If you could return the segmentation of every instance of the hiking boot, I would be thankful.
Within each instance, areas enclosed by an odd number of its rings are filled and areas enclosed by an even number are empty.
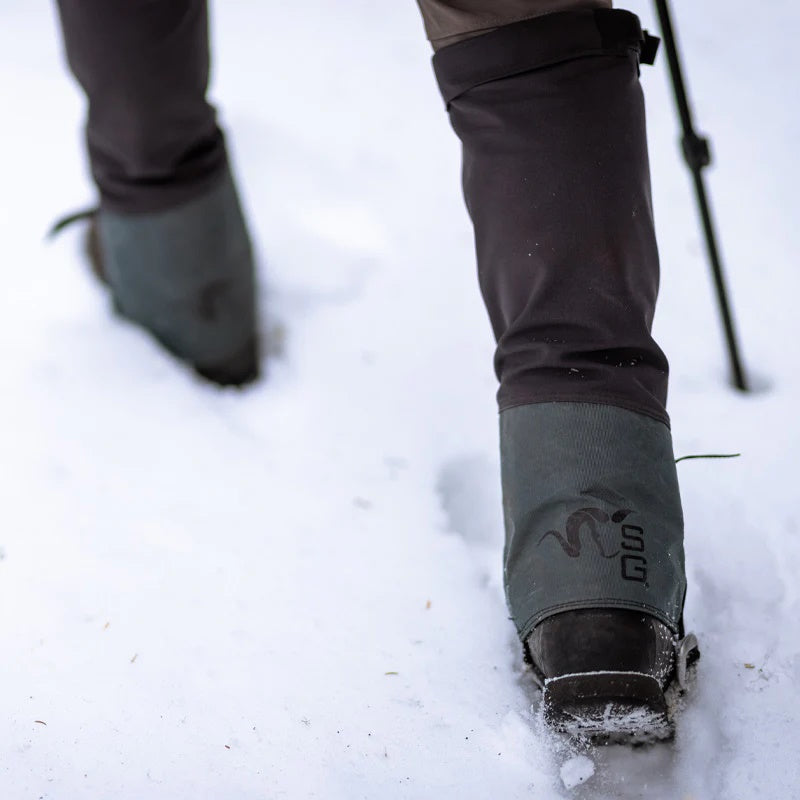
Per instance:
[[[525,642],[526,654],[543,693],[544,718],[550,726],[573,737],[599,743],[643,743],[671,739],[675,733],[674,717],[678,699],[687,686],[687,670],[700,655],[693,635],[679,641],[662,622],[646,614],[625,609],[583,609],[552,615],[539,624]]]
[[[686,585],[683,552],[683,521],[669,427],[655,420],[611,405],[564,403],[530,404],[501,412],[501,457],[506,528],[505,581],[509,608],[544,697],[545,720],[558,730],[594,741],[652,741],[670,738],[674,732],[674,714],[696,643],[693,636],[683,637],[682,614]]]

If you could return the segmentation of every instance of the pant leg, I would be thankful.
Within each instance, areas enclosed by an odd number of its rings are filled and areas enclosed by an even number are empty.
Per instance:
[[[435,50],[448,45],[489,31],[501,26],[551,13],[582,8],[611,8],[612,0],[418,0],[425,25],[426,33]]]
[[[453,126],[463,145],[463,191],[474,227],[480,286],[497,341],[495,365],[499,380],[500,437],[506,541],[504,577],[511,614],[523,641],[544,618],[569,609],[620,608],[645,611],[678,631],[686,584],[683,557],[683,522],[666,409],[667,361],[650,334],[660,274],[651,201],[643,98],[637,73],[644,37],[634,14],[591,6],[514,22],[440,48],[434,57],[435,71]]]
[[[463,178],[466,203],[474,225],[480,285],[497,341],[495,365],[500,384],[498,397],[501,410],[530,403],[562,401],[605,403],[636,411],[666,423],[667,360],[650,334],[660,277],[651,200],[643,98],[638,78],[638,22],[627,12],[588,8],[517,22],[438,50],[433,63],[453,127],[463,144]]]
[[[145,213],[173,207],[202,195],[220,179],[226,166],[225,148],[214,110],[205,99],[209,70],[207,0],[58,0],[68,64],[87,95],[89,104],[86,134],[91,170],[98,187],[103,207],[121,213]]]

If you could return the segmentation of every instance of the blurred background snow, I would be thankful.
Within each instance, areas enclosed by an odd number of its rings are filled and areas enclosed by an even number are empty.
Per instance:
[[[81,145],[83,100],[66,72],[51,4],[4,0],[0,14],[1,158],[0,461],[0,797],[5,798],[544,798],[789,798],[796,797],[800,666],[798,403],[798,140],[796,4],[675,0],[674,11],[699,128],[711,135],[716,160],[709,181],[747,364],[761,390],[745,397],[728,388],[719,327],[663,57],[644,73],[663,280],[655,333],[673,363],[670,405],[677,453],[742,452],[738,460],[682,462],[690,586],[686,619],[704,647],[699,682],[673,745],[638,751],[615,748],[582,752],[542,731],[503,600],[500,567],[501,529],[491,333],[477,292],[470,228],[459,192],[459,150],[436,91],[418,13],[413,3],[232,1],[213,5],[214,99],[220,108],[259,252],[268,358],[265,380],[247,391],[219,391],[197,381],[137,330],[115,319],[82,262],[78,229],[46,244],[43,236],[54,217],[94,200]],[[631,2],[647,27],[658,29],[649,2]]]

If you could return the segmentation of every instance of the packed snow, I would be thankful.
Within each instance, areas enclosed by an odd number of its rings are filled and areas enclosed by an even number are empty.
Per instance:
[[[800,72],[797,4],[674,0],[674,12],[699,127],[711,135],[716,162],[708,177],[746,360],[757,391],[743,396],[728,385],[721,334],[663,58],[642,73],[648,104],[654,196],[662,259],[662,289],[655,333],[673,363],[670,404],[677,455],[740,452],[738,460],[681,462],[690,586],[685,619],[702,644],[699,676],[673,743],[646,748],[581,748],[547,732],[504,605],[500,561],[502,541],[491,333],[478,295],[470,226],[459,191],[459,150],[435,86],[414,2],[217,2],[213,10],[215,62],[212,95],[221,112],[258,250],[267,352],[264,380],[246,391],[214,389],[192,376],[138,330],[112,317],[107,298],[86,271],[78,228],[49,244],[43,235],[54,218],[94,200],[81,144],[84,101],[66,72],[52,4],[4,0],[0,14],[0,82],[3,88],[0,333],[2,473],[0,477],[0,796],[3,800],[187,798],[564,798],[682,800],[797,797],[800,782],[800,496],[798,492],[800,295],[796,77]],[[650,3],[626,4],[656,31]]]

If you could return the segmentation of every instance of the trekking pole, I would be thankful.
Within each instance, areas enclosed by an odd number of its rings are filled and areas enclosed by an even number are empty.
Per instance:
[[[675,98],[683,130],[682,147],[684,157],[693,176],[697,201],[702,222],[727,344],[733,383],[740,390],[747,392],[748,388],[740,357],[735,329],[728,299],[727,292],[702,170],[711,163],[711,156],[709,140],[695,131],[689,106],[667,0],[656,0],[656,6],[668,61]]]

